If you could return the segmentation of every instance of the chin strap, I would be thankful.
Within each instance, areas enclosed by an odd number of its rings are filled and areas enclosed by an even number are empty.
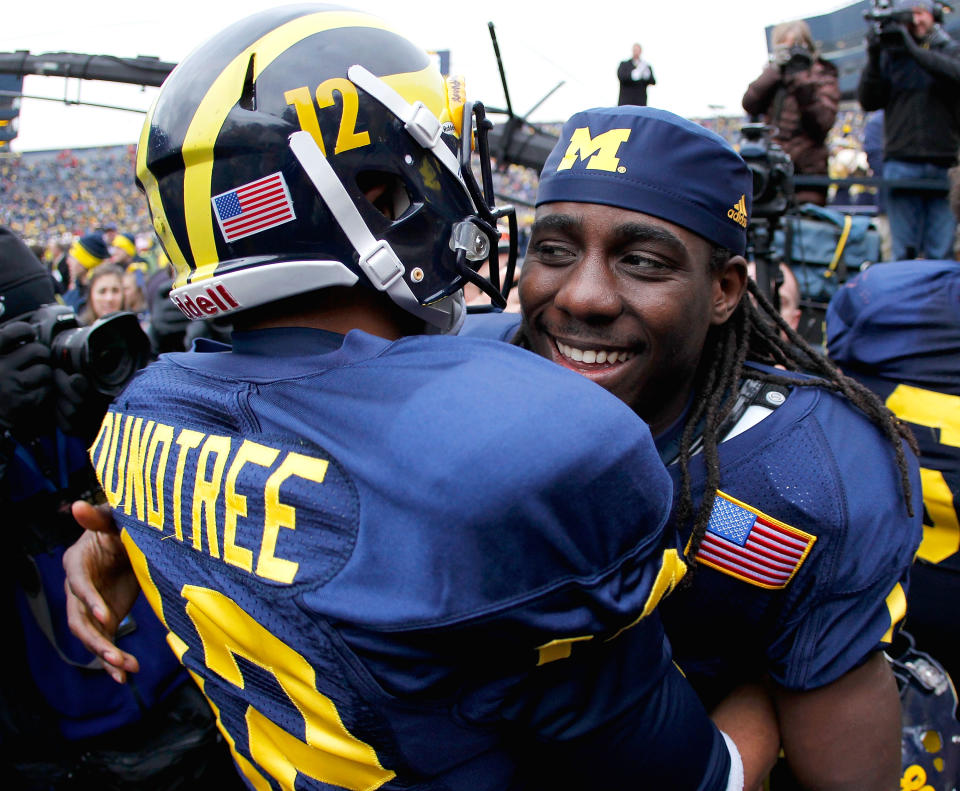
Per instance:
[[[405,267],[387,241],[376,239],[361,216],[349,194],[310,134],[304,130],[290,135],[289,146],[319,194],[359,256],[359,266],[371,284],[377,289],[384,292],[400,307],[423,320],[442,333],[453,334],[459,330],[465,314],[462,295],[449,297],[427,306],[421,305],[403,278]]]

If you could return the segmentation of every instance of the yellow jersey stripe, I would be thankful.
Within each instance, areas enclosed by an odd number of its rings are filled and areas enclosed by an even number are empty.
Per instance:
[[[891,626],[880,640],[886,644],[892,642],[895,627],[906,616],[906,608],[907,602],[905,594],[901,584],[897,584],[885,600],[890,616]]]

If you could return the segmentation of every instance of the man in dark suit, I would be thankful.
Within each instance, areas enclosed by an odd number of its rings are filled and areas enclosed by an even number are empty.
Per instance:
[[[632,105],[647,106],[647,87],[656,84],[652,68],[641,56],[642,50],[639,43],[634,43],[632,51],[632,58],[621,62],[618,67],[617,73],[620,86],[618,105]]]

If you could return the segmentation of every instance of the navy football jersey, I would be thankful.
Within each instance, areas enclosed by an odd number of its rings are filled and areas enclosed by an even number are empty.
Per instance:
[[[874,265],[844,285],[832,300],[827,313],[828,353],[844,370],[874,390],[897,415],[909,425],[920,446],[924,503],[924,536],[918,556],[921,560],[960,572],[960,523],[957,516],[960,505],[960,262],[917,260]]]
[[[782,404],[736,429],[719,447],[720,485],[705,538],[695,558],[694,584],[670,597],[661,610],[677,661],[710,705],[741,681],[767,673],[778,685],[797,690],[813,689],[832,682],[861,663],[872,652],[888,645],[905,615],[909,568],[921,536],[919,479],[915,457],[908,451],[916,517],[909,518],[893,449],[871,421],[842,398],[816,387],[794,387],[774,401]],[[705,479],[702,454],[691,460],[692,491],[698,504]],[[668,467],[678,485],[681,472],[676,462]],[[689,542],[690,525],[680,528],[682,541]],[[662,448],[666,435],[656,440]]]
[[[468,337],[481,338],[511,342],[519,327],[522,320],[520,314],[509,312],[495,312],[475,314],[468,314],[460,331],[460,337]]]
[[[356,331],[344,337],[306,328],[236,333],[233,350],[167,354],[139,374],[110,410],[90,453],[142,586],[170,633],[168,642],[208,696],[246,781],[254,788],[471,789],[622,787],[640,777],[651,787],[725,789],[731,761],[720,736],[672,662],[654,607],[684,573],[676,542],[665,529],[673,489],[646,428],[623,403],[581,378],[507,344],[458,338],[417,336],[390,342]]]

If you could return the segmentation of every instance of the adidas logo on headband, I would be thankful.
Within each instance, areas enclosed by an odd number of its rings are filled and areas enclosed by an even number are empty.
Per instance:
[[[741,197],[737,203],[726,213],[728,217],[736,222],[742,227],[746,228],[748,221],[748,217],[746,205],[746,196],[741,194]]]

